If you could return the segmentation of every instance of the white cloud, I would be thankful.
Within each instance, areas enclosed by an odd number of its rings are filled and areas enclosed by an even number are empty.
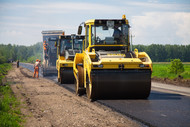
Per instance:
[[[45,2],[41,2],[30,4],[25,4],[17,2],[16,4],[8,3],[0,3],[0,43],[19,42],[24,42],[28,40],[27,46],[42,40],[41,30],[64,30],[68,34],[76,33],[78,25],[83,21],[90,19],[99,18],[121,18],[122,14],[126,14],[129,19],[133,34],[135,34],[134,42],[142,44],[159,43],[168,43],[170,44],[182,42],[182,44],[187,44],[189,41],[189,32],[190,24],[189,13],[185,13],[184,11],[190,12],[189,4],[177,4],[173,3],[171,4],[161,3],[157,0],[148,0],[148,2],[140,2],[125,0],[112,0],[107,4],[103,4],[97,1],[93,3],[89,2],[77,2],[73,1],[69,2],[56,2],[49,1]]]
[[[186,10],[190,10],[189,5],[190,4],[184,4],[168,3],[169,4],[165,3],[160,3],[157,1],[141,2],[137,2],[131,1],[133,2],[125,2],[126,5],[134,6],[139,7],[146,9],[154,9],[152,10],[159,9],[163,9],[159,11],[169,10],[171,11],[178,10],[184,10],[182,11]]]
[[[189,31],[190,27],[190,13],[176,13],[175,16],[176,26],[177,24],[178,28],[176,32],[176,36],[177,35],[182,38],[185,39],[183,40],[189,42],[190,45],[190,29]]]
[[[98,13],[102,12],[107,13],[118,13],[116,12],[120,11],[120,7],[109,5],[98,4],[94,3],[74,2],[46,2],[48,3],[36,4],[32,5],[18,4],[14,4],[14,6],[10,4],[1,5],[0,8],[2,7],[4,10],[13,9],[25,8],[30,9],[34,9],[34,11],[42,13],[47,13],[45,14],[52,13],[71,13],[73,12],[78,13],[75,11],[83,11],[89,13],[89,11],[91,12]]]
[[[38,24],[32,23],[34,24],[26,23],[12,23],[0,22],[0,28],[1,26],[0,35],[0,43],[7,43],[23,45],[31,45],[37,42],[43,41],[42,40],[42,33],[41,35],[42,30],[66,30],[66,34],[73,33],[72,31],[76,31],[76,27],[75,26],[71,26],[67,25],[66,26],[62,25],[52,25],[42,24]]]
[[[158,3],[158,0],[148,0],[148,2],[157,3]]]
[[[25,17],[17,16],[1,16],[1,20],[9,20],[7,21],[14,20],[14,21],[17,20],[23,20],[21,21],[31,20],[32,18]]]
[[[22,36],[23,34],[23,32],[15,30],[8,30],[0,33],[2,37],[3,36],[7,36],[8,35],[12,37]]]
[[[166,44],[164,43],[175,44],[189,44],[190,42],[190,32],[188,28],[190,28],[190,13],[178,12],[177,13],[173,12],[148,12],[150,13],[146,13],[142,16],[133,16],[132,19],[133,33],[136,37],[134,39],[135,42],[138,43],[142,44],[159,43]]]
[[[12,23],[4,22],[0,22],[0,26],[3,26],[1,27],[6,26],[11,26],[24,27],[26,29],[34,28],[35,26],[35,28],[50,29],[58,29],[63,26],[58,25],[54,25],[42,24],[28,23]],[[68,29],[72,29],[75,27],[71,26],[64,26],[64,28]]]

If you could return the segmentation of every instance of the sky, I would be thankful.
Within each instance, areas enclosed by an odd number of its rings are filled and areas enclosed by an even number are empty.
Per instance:
[[[76,34],[79,24],[89,19],[121,19],[123,14],[125,14],[128,20],[131,27],[130,32],[133,36],[132,41],[134,45],[141,44],[145,45],[156,44],[171,44],[186,45],[190,44],[190,0],[68,0],[4,0],[0,0],[0,44],[6,44],[25,45],[27,46],[32,45],[38,42],[42,42],[42,36],[41,32],[44,30],[64,30],[66,34]]]

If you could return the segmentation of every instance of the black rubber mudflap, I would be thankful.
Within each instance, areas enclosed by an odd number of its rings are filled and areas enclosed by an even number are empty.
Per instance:
[[[73,68],[68,67],[70,68],[68,68],[64,67],[66,68],[61,68],[61,76],[63,77],[61,77],[63,81],[61,82],[64,84],[73,84],[74,83],[74,79]]]
[[[151,70],[93,70],[91,74],[92,81],[92,85],[95,85],[95,94],[96,98],[100,99],[105,98],[138,98],[138,99],[142,98],[146,98],[149,96],[151,88]]]

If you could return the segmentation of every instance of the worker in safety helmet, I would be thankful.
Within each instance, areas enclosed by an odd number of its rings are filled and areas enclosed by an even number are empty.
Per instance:
[[[43,46],[45,55],[45,59],[47,59],[48,55],[48,42],[47,44],[45,40],[43,43]]]
[[[39,67],[41,67],[41,61],[38,59],[37,59],[34,65],[34,72],[33,77],[36,78],[34,77],[39,78]]]

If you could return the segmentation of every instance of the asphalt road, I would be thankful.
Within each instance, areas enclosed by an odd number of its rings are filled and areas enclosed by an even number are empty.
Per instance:
[[[131,99],[123,100],[115,100],[109,99],[111,100],[97,100],[96,102],[100,103],[118,112],[142,123],[148,126],[165,127],[190,127],[190,96],[186,96],[179,93],[175,91],[169,91],[165,90],[165,92],[160,92],[164,90],[163,89],[161,90],[152,88],[151,93],[148,99],[144,100]],[[62,86],[74,92],[74,84],[62,84]],[[21,63],[20,65],[33,71],[33,67],[29,64],[25,64]],[[52,80],[56,81],[57,83],[57,79],[56,75],[51,77],[45,77]],[[154,83],[151,84],[155,85]]]

